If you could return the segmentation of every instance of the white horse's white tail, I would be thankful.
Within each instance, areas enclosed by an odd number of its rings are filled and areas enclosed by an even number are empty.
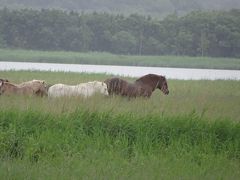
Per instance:
[[[102,93],[100,94],[108,95],[108,92],[106,83],[97,81],[93,81],[91,82],[83,83],[73,86],[74,85],[56,84],[54,85],[49,88],[48,92],[48,96],[51,97],[58,97],[67,96],[69,97],[74,96],[78,96],[89,97],[97,93]]]

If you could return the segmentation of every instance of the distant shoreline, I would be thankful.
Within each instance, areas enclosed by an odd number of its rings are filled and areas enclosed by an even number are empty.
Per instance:
[[[103,52],[90,52],[82,53],[84,52],[52,51],[46,51],[24,50],[0,49],[0,61],[19,62],[28,62],[49,63],[72,64],[81,64],[104,65],[109,65],[132,66],[155,67],[162,67],[185,68],[210,69],[221,69],[236,70],[240,70],[240,59],[234,58],[224,58],[202,57],[174,56],[147,56],[119,55]]]

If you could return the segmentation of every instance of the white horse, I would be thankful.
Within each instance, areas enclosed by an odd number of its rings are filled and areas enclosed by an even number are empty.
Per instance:
[[[74,86],[74,85],[56,84],[48,88],[48,97],[56,97],[69,96],[67,97],[74,96],[78,96],[89,97],[95,94],[96,93],[100,93],[106,95],[108,95],[108,92],[106,83],[97,81],[93,81],[93,82],[82,83]]]

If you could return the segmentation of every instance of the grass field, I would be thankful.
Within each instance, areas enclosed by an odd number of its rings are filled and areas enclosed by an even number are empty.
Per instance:
[[[20,50],[0,49],[0,61],[28,62],[68,63],[69,64],[85,64],[108,65],[115,65],[138,66],[145,66],[168,67],[193,68],[221,69],[233,69],[240,70],[240,59],[228,58],[221,58],[199,57],[171,56],[140,56],[120,55],[116,55],[108,53],[92,52],[87,53],[71,52],[56,52],[40,51],[24,50]]]
[[[168,80],[170,94],[166,97],[157,89],[149,100],[139,98],[131,101],[120,97],[109,98],[97,95],[88,99],[78,98],[62,98],[58,99],[18,97],[14,96],[10,97],[0,96],[0,179],[7,179],[238,179],[240,175],[240,119],[239,115],[240,103],[239,81],[190,81]],[[52,84],[60,82],[72,84],[94,80],[104,80],[110,76],[102,74],[87,74],[52,72],[0,71],[0,76],[16,83],[33,79],[44,79],[47,83]]]

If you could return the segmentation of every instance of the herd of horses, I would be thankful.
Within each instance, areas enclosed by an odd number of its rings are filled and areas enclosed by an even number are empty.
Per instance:
[[[39,96],[41,97],[46,96],[51,97],[74,96],[78,96],[89,97],[97,93],[109,96],[116,95],[124,96],[129,98],[144,97],[150,98],[152,94],[155,89],[160,89],[165,95],[169,94],[168,86],[166,78],[164,76],[153,74],[148,74],[141,77],[131,83],[125,80],[115,77],[107,79],[103,82],[97,81],[88,82],[75,85],[76,86],[70,85],[60,84],[48,85],[45,81],[41,80],[35,80],[24,82],[20,84],[15,84],[10,82],[6,79],[0,79],[0,95],[12,95],[16,94],[16,95]]]

